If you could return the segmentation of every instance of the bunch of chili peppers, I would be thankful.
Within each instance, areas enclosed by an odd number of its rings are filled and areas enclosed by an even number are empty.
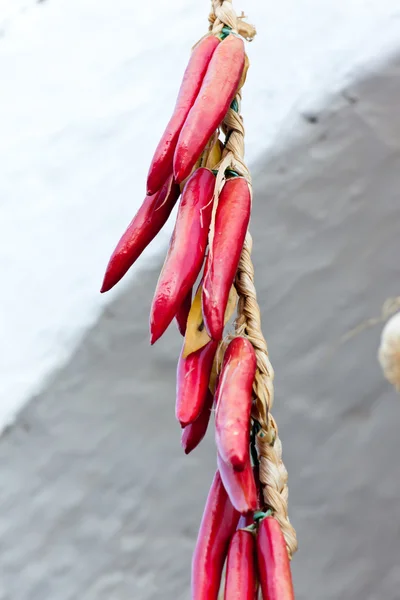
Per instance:
[[[194,48],[182,82],[174,112],[156,149],[147,177],[147,194],[142,205],[118,243],[108,264],[101,291],[108,291],[121,279],[164,225],[181,195],[176,222],[163,268],[159,277],[151,309],[150,334],[152,345],[160,338],[174,319],[184,340],[177,370],[176,416],[182,427],[182,445],[185,453],[191,452],[201,441],[206,433],[212,410],[215,409],[215,434],[218,468],[210,489],[192,562],[192,600],[213,600],[218,598],[224,567],[226,563],[225,600],[253,600],[259,596],[259,587],[265,600],[289,600],[294,598],[287,549],[279,524],[270,511],[259,512],[263,505],[257,473],[257,454],[252,438],[256,424],[251,417],[253,398],[252,391],[256,368],[256,358],[253,346],[246,337],[233,337],[226,348],[220,372],[216,373],[216,356],[221,346],[225,325],[231,316],[237,301],[234,282],[250,218],[251,194],[247,180],[229,169],[225,172],[223,189],[216,193],[216,178],[223,148],[219,135],[219,129],[229,108],[235,109],[235,94],[244,82],[247,61],[243,39],[225,26],[220,35],[206,35]]]

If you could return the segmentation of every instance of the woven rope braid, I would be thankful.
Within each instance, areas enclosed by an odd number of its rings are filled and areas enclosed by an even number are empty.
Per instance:
[[[290,558],[297,549],[296,533],[288,518],[288,475],[282,460],[282,447],[275,421],[270,413],[273,403],[274,393],[273,384],[274,372],[269,359],[267,345],[261,330],[261,320],[254,281],[254,268],[251,260],[252,238],[248,231],[242,252],[236,279],[236,286],[239,297],[237,318],[235,324],[235,335],[246,336],[254,347],[257,359],[257,370],[254,385],[255,402],[252,416],[260,424],[261,428],[257,435],[257,447],[260,465],[260,481],[263,487],[263,495],[266,509],[272,509],[280,525],[285,538]],[[251,189],[251,177],[244,160],[244,138],[245,132],[240,112],[241,102],[241,88],[245,82],[245,73],[236,96],[237,110],[229,109],[222,126],[226,141],[217,179],[216,189],[218,194],[223,185],[225,169],[230,168],[246,179]],[[255,29],[243,21],[244,16],[237,17],[230,0],[212,0],[212,11],[209,18],[210,30],[215,34],[219,34],[226,25],[250,41],[256,34]]]

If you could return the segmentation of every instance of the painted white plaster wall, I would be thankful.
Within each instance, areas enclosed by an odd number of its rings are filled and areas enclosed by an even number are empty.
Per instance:
[[[196,0],[155,0],[141,3],[130,0],[48,0],[38,3],[31,0],[0,0],[0,428],[9,422],[24,403],[44,384],[46,377],[70,355],[82,335],[97,318],[102,308],[126,283],[104,298],[98,292],[105,266],[113,246],[143,199],[144,184],[151,153],[169,116],[191,44],[203,34],[207,23],[208,2]],[[259,31],[257,38],[248,48],[252,64],[246,87],[243,108],[246,121],[248,157],[252,162],[261,152],[286,146],[293,136],[301,135],[304,124],[298,113],[320,106],[333,92],[400,48],[400,7],[397,0],[296,0],[264,1],[236,0],[235,7],[246,12]],[[172,226],[172,221],[126,280],[133,278],[166,245]]]

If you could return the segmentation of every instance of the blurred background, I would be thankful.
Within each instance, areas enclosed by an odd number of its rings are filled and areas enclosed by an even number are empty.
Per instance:
[[[139,3],[126,0],[0,0],[0,499],[0,600],[149,600],[155,598],[182,600],[189,598],[190,560],[206,496],[216,466],[212,434],[187,458],[180,449],[180,428],[174,417],[175,368],[181,340],[175,326],[150,350],[147,313],[173,225],[173,218],[116,290],[101,298],[99,291],[103,273],[113,247],[144,198],[145,181],[153,150],[170,115],[191,46],[206,32],[209,3],[191,0]],[[386,298],[400,294],[400,101],[400,7],[397,0],[302,0],[260,1],[236,0],[233,6],[257,26],[258,35],[247,48],[252,63],[243,95],[247,156],[254,177],[253,255],[264,329],[276,375],[275,416],[279,425],[286,465],[289,471],[290,515],[299,537],[299,550],[292,561],[297,599],[400,600],[400,535],[399,398],[383,377],[376,358],[381,325],[347,336],[359,323],[379,315]]]

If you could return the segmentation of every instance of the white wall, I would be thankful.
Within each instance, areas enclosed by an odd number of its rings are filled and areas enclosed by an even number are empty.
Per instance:
[[[112,248],[143,198],[144,183],[151,154],[170,113],[191,45],[205,32],[209,3],[196,0],[137,2],[130,0],[47,0],[41,4],[27,0],[0,0],[0,426],[4,426],[29,397],[43,385],[47,376],[68,358],[82,335],[118,290],[102,298],[98,292],[104,269]],[[252,64],[245,90],[243,109],[246,121],[248,158],[252,162],[262,151],[286,145],[292,136],[301,135],[304,124],[298,113],[317,107],[344,82],[360,76],[377,60],[382,61],[400,46],[400,7],[397,0],[325,0],[235,1],[236,9],[245,11],[258,30],[258,36],[248,48]],[[172,222],[139,263],[139,269],[165,246]]]

